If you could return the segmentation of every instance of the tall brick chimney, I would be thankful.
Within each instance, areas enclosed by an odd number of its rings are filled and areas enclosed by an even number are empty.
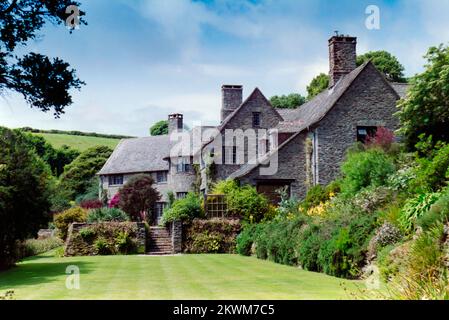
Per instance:
[[[242,101],[243,87],[242,85],[222,85],[222,99],[221,118],[221,122],[223,122],[225,118],[241,105]]]
[[[337,34],[329,39],[329,57],[330,69],[329,74],[330,78],[329,87],[333,87],[338,81],[341,77],[353,71],[356,67],[356,52],[357,38],[355,37],[340,35]]]
[[[183,130],[183,115],[181,114],[170,114],[168,117],[168,133],[170,134],[176,131],[180,132],[181,131]]]

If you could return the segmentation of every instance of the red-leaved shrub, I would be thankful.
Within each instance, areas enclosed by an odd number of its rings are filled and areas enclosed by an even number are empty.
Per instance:
[[[111,208],[119,208],[120,196],[120,194],[118,193],[113,196],[113,197],[109,202],[108,207]]]
[[[80,203],[80,207],[84,209],[98,209],[103,207],[103,205],[101,201],[97,199],[93,200],[87,200],[83,201]]]
[[[368,136],[366,140],[366,144],[370,146],[377,146],[381,148],[386,151],[388,151],[391,147],[395,140],[395,136],[393,132],[387,128],[383,127],[378,127],[375,135],[371,136]]]

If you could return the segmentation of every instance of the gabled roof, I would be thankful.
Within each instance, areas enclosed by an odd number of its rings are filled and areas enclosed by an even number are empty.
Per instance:
[[[275,109],[272,105],[270,101],[265,97],[258,87],[256,87],[253,91],[241,104],[241,105],[225,118],[221,124],[216,128],[221,132],[232,119],[235,115],[239,113],[239,112],[255,95],[259,95],[265,100],[267,104],[273,108],[274,112],[278,115],[281,120],[283,118],[282,117],[278,112],[279,109]]]
[[[281,132],[294,132],[301,131],[320,121],[332,108],[351,85],[358,75],[372,62],[368,61],[354,70],[350,73],[339,80],[334,87],[325,90],[301,106],[293,112],[289,114],[289,120],[280,123],[277,128]]]
[[[401,98],[402,99],[406,97],[409,87],[410,89],[410,84],[406,83],[390,82],[390,84],[397,93]]]
[[[294,109],[285,108],[277,108],[275,109],[283,119],[285,121],[287,121],[294,120],[297,110],[297,109],[301,107],[302,106],[298,106],[298,107]]]
[[[155,136],[121,140],[108,160],[98,174],[100,175],[132,173],[139,173],[157,171],[165,171],[169,169],[169,163],[163,159],[169,155],[170,149],[169,135],[164,135],[162,136]]]
[[[331,88],[324,91],[292,112],[288,112],[289,121],[280,122],[277,128],[280,132],[295,133],[277,148],[261,159],[254,164],[248,164],[244,165],[238,170],[233,173],[229,178],[238,178],[246,175],[259,166],[264,163],[288,144],[303,131],[311,127],[323,119],[327,114],[339,100],[357,78],[368,65],[372,65],[372,61],[368,61],[357,68],[350,73],[343,77]],[[399,95],[393,87],[392,84],[387,81],[383,75],[379,73],[385,81],[396,94],[399,100]],[[374,69],[376,70],[373,64]]]

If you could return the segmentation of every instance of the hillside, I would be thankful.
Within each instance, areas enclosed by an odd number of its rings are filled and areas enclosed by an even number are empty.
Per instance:
[[[51,133],[33,133],[33,134],[41,136],[45,138],[53,147],[58,148],[62,146],[62,145],[66,145],[70,147],[78,150],[83,151],[91,147],[102,145],[108,146],[114,149],[120,140],[116,138],[96,137],[92,136],[85,136],[65,134],[57,133],[59,134]]]

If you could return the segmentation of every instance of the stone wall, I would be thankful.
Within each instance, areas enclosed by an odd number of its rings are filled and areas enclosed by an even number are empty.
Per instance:
[[[146,231],[144,223],[130,222],[105,222],[92,224],[86,223],[72,223],[69,229],[65,247],[65,256],[87,256],[107,254],[144,254],[146,250]],[[118,245],[119,238],[126,232],[129,236],[129,245]],[[105,244],[104,252],[99,243],[100,241]]]
[[[357,141],[357,126],[382,126],[392,130],[398,129],[399,122],[393,114],[397,111],[396,106],[398,96],[374,67],[372,64],[369,64],[340,99],[329,113],[322,119],[318,125],[317,135],[318,147],[318,162],[317,183],[325,185],[337,178],[340,173],[340,166],[345,157],[347,149]]]
[[[305,167],[306,163],[305,142],[308,134],[304,132],[298,135],[278,152],[278,169],[275,175],[267,176],[260,176],[260,167],[257,167],[245,176],[239,179],[244,184],[257,185],[258,182],[273,180],[291,182],[290,188],[292,196],[300,199],[305,197],[307,190],[306,183],[306,172]]]
[[[223,136],[222,145],[225,146],[225,129],[240,129],[244,131],[248,129],[259,129],[270,129],[275,128],[282,119],[280,115],[274,109],[260,91],[259,89],[255,89],[245,102],[245,103],[229,122],[223,127],[222,136]],[[236,165],[216,164],[216,180],[222,180],[227,178],[232,173],[239,169],[241,165]],[[260,112],[260,126],[256,128],[253,128],[253,112]],[[220,150],[221,155],[222,150]]]
[[[236,253],[236,239],[241,229],[241,224],[239,220],[235,219],[211,219],[207,220],[201,219],[196,219],[191,222],[185,223],[182,227],[182,234],[183,238],[182,245],[182,251],[185,253]]]

